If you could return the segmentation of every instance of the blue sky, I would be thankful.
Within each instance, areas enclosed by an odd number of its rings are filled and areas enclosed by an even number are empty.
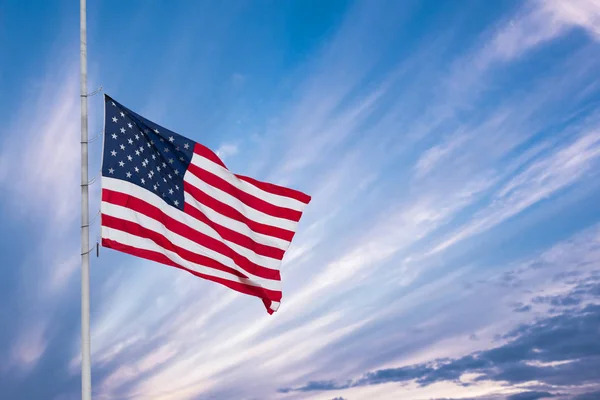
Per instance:
[[[297,188],[313,196],[282,267],[284,294],[280,311],[269,317],[260,301],[176,270],[105,249],[92,261],[91,284],[93,387],[97,399],[593,399],[600,395],[600,179],[600,4],[597,0],[547,1],[177,1],[89,1],[88,8],[89,90],[102,86],[108,94],[143,116],[216,150],[234,172]],[[2,261],[0,283],[0,394],[8,399],[77,399],[80,392],[79,357],[79,52],[78,1],[21,1],[0,4],[0,119],[0,164]],[[90,98],[90,137],[102,132],[102,97]],[[90,176],[99,175],[100,139],[91,146]],[[99,209],[99,186],[91,187],[91,216]],[[92,242],[100,235],[97,223],[91,229]]]

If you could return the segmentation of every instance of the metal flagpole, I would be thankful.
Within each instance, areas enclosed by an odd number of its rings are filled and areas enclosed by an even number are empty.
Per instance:
[[[88,202],[89,198],[88,187],[88,137],[87,82],[87,42],[86,19],[86,0],[80,0],[80,58],[81,112],[81,208],[82,213],[81,226],[81,254],[82,258],[81,279],[81,351],[82,359],[81,368],[82,400],[91,400],[91,372],[90,329],[89,260],[89,213]]]

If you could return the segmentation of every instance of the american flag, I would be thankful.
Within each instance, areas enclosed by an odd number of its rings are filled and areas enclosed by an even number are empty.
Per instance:
[[[261,298],[270,314],[279,308],[282,295],[280,265],[294,235],[304,208],[310,201],[310,196],[295,190],[231,173],[217,155],[206,147],[144,118],[105,95],[105,122],[102,167],[101,237],[103,246],[136,256],[185,270],[199,277],[219,283],[237,291]]]

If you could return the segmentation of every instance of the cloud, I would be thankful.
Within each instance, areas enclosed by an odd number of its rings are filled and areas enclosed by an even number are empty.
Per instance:
[[[555,397],[554,395],[548,392],[530,391],[526,392],[524,392],[512,395],[507,398],[507,400],[533,400],[546,399]]]
[[[233,144],[223,144],[216,150],[216,154],[223,160],[227,159],[229,157],[237,154],[239,150],[237,145]]]
[[[75,205],[79,203],[79,186],[78,182],[80,161],[79,128],[79,116],[80,104],[78,93],[79,81],[73,65],[69,65],[64,72],[50,71],[34,95],[23,99],[23,105],[9,125],[8,131],[0,148],[0,163],[11,166],[12,175],[0,174],[0,185],[8,192],[12,208],[22,216],[46,222],[62,222],[53,229],[59,229],[80,217],[78,213],[74,213]]]
[[[600,305],[589,305],[582,309],[571,313],[542,319],[519,327],[503,336],[511,340],[502,346],[475,353],[456,359],[440,359],[427,363],[368,372],[358,379],[341,384],[334,381],[314,381],[292,390],[299,391],[321,391],[338,390],[367,385],[377,385],[390,382],[406,382],[415,381],[422,386],[427,386],[440,381],[458,381],[462,375],[469,373],[481,374],[476,381],[489,379],[510,384],[519,384],[533,381],[538,382],[554,389],[567,390],[572,386],[581,386],[596,383],[600,377],[600,349],[595,340],[596,333],[600,327]],[[538,392],[528,392],[516,395],[515,399],[526,399]],[[570,360],[568,363],[555,363],[548,367],[546,362]],[[543,364],[533,364],[532,361],[539,361]]]
[[[444,291],[435,291],[449,306],[438,311],[446,317],[436,324],[423,322],[415,334],[399,335],[397,326],[392,330],[385,330],[389,324],[381,313],[374,316],[378,324],[368,327],[378,335],[370,336],[366,330],[356,332],[354,339],[337,345],[346,349],[342,358],[334,358],[319,369],[320,373],[340,378],[323,380],[313,379],[310,383],[286,388],[287,393],[301,392],[340,391],[350,396],[361,387],[401,384],[408,399],[420,387],[424,397],[430,396],[437,384],[468,385],[481,390],[482,399],[493,398],[492,383],[521,392],[550,392],[557,395],[563,392],[577,394],[598,380],[597,372],[582,374],[577,371],[599,370],[600,349],[594,342],[595,333],[600,326],[600,311],[598,230],[597,226],[543,252],[538,256],[520,263],[472,287],[472,295],[463,296],[462,302],[455,302],[456,294],[450,296]],[[381,356],[375,359],[378,363],[393,364],[395,359],[392,354],[402,354],[398,362],[404,366],[377,369],[352,379],[350,375],[328,373],[337,363],[354,357],[347,347],[358,340],[362,343],[360,354],[384,351],[389,357]],[[472,342],[471,348],[481,348],[463,355],[447,356],[455,345],[460,353],[459,337],[475,320],[490,321],[477,328],[478,341]],[[550,303],[570,305],[556,310],[553,315],[542,312],[524,313],[523,317],[513,316],[515,299],[520,300],[517,310],[524,308],[532,310]],[[389,313],[389,321],[401,319],[410,325],[407,313]],[[502,286],[495,283],[505,281],[508,275],[513,282],[520,282],[522,286]],[[386,336],[389,332],[390,338],[378,346],[366,344]],[[539,390],[523,390],[524,385],[532,386],[535,381],[540,385]],[[418,298],[427,298],[426,303],[437,302],[435,297],[424,294]],[[419,303],[408,302],[407,309],[421,309]],[[486,304],[481,315],[476,309],[475,303]],[[422,355],[410,353],[416,347],[422,347]],[[448,326],[465,325],[462,329],[450,331]],[[442,330],[444,340],[439,340],[435,333]],[[572,305],[573,296],[582,300],[577,305]],[[397,302],[406,304],[407,298],[400,296]],[[504,335],[497,335],[498,329],[508,329]],[[501,311],[501,303],[508,302],[505,311]],[[399,346],[396,342],[405,342],[405,347]],[[521,324],[514,327],[514,322],[521,320]],[[405,386],[418,385],[415,389]],[[391,396],[389,387],[385,393]],[[570,283],[563,282],[567,276]],[[315,389],[320,386],[328,389]]]
[[[439,245],[431,251],[434,253],[441,251],[466,238],[483,232],[505,220],[517,214],[534,204],[573,184],[596,165],[597,159],[600,153],[600,127],[585,133],[569,144],[544,157],[530,164],[527,168],[510,179],[493,197],[488,207],[475,214],[471,222],[465,225]]]

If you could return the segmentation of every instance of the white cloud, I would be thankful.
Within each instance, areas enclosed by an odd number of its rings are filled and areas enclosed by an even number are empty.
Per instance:
[[[432,250],[433,253],[443,250],[465,238],[478,234],[521,212],[532,205],[571,185],[579,179],[595,165],[596,159],[600,154],[600,131],[594,130],[581,136],[572,143],[541,159],[534,162],[504,185],[493,198],[491,204],[476,214],[471,222],[460,229]]]
[[[0,158],[5,166],[10,164],[12,173],[9,180],[7,175],[0,176],[0,183],[9,193],[15,209],[24,215],[30,215],[36,219],[60,221],[59,228],[79,218],[80,212],[73,212],[79,202],[80,150],[79,138],[80,124],[80,99],[78,95],[78,74],[70,68],[64,76],[58,75],[54,72],[44,79],[42,87],[22,100],[23,106],[11,123],[0,151]]]
[[[237,154],[239,150],[237,145],[233,144],[223,144],[217,149],[216,153],[219,158],[224,161],[229,157]]]

